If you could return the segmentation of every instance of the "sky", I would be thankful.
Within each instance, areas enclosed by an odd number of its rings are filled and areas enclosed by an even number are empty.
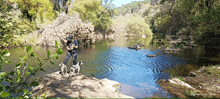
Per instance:
[[[117,7],[121,7],[123,3],[124,6],[125,5],[132,2],[133,1],[145,1],[143,0],[113,0],[112,3],[113,4]]]
[[[125,5],[134,1],[146,1],[144,0],[113,0],[112,3],[113,4],[114,4],[116,8],[119,7],[121,7],[123,3],[123,5]],[[75,0],[71,0],[73,1]],[[111,0],[109,0],[109,1],[110,1]]]

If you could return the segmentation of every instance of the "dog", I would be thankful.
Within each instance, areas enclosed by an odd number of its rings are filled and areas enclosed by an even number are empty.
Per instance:
[[[59,65],[60,67],[60,71],[62,75],[65,74],[67,74],[67,66],[65,64],[64,65],[62,61]]]
[[[74,74],[76,69],[78,70],[78,73],[77,73],[79,76],[80,69],[80,65],[83,65],[83,63],[84,62],[80,61],[75,65],[72,65],[70,68],[70,73],[73,74]]]

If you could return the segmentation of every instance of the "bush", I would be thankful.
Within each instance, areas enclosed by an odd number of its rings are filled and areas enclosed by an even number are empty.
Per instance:
[[[152,32],[149,25],[146,23],[145,22],[144,18],[143,18],[140,16],[132,16],[128,21],[128,23],[126,29],[127,33],[129,33],[131,35],[152,35]]]
[[[33,21],[32,24],[29,20],[18,17],[21,15],[20,11],[16,8],[11,5],[15,4],[6,0],[2,0],[0,3],[1,6],[0,7],[1,11],[0,16],[0,43],[1,41],[0,47],[11,46],[15,46],[13,45],[17,42],[14,42],[14,35],[18,35],[27,34],[27,33],[32,31],[36,29],[36,25]]]
[[[37,72],[41,71],[45,72],[43,68],[44,65],[48,62],[49,62],[53,65],[54,65],[54,61],[53,63],[52,58],[58,59],[59,55],[63,53],[62,49],[60,48],[58,48],[60,44],[59,45],[57,41],[55,41],[55,45],[57,49],[55,53],[51,54],[49,50],[47,52],[47,58],[42,60],[34,53],[32,47],[28,46],[26,48],[27,54],[22,57],[20,57],[20,62],[16,64],[13,71],[8,72],[0,71],[0,83],[1,83],[0,88],[0,98],[5,98],[5,97],[9,98],[16,97],[23,98],[25,97],[26,99],[27,96],[32,94],[31,89],[32,86],[37,86],[39,85],[38,82],[33,79]],[[2,69],[2,64],[10,64],[10,61],[5,57],[10,56],[10,52],[8,51],[3,51],[5,52],[0,52],[0,70]],[[30,57],[30,59],[36,58],[38,61],[38,62],[37,66],[30,66],[27,62],[27,61]]]
[[[16,41],[23,41],[19,39],[17,39],[18,35],[25,35],[37,29],[37,23],[45,22],[45,23],[49,21],[53,20],[54,17],[56,17],[56,11],[53,11],[53,7],[50,2],[49,0],[40,0],[31,2],[33,1],[31,0],[4,0],[0,1],[0,10],[1,8],[0,17],[0,43],[1,41],[0,47],[15,46],[19,45],[21,43]],[[23,2],[25,2],[29,4],[27,5],[23,4]],[[40,5],[36,7],[35,8],[36,3]],[[29,10],[27,10],[27,6],[30,6]],[[14,6],[16,5],[15,2],[19,5],[18,6]],[[27,11],[28,11],[28,13],[24,12]],[[33,19],[36,18],[36,21]],[[31,18],[32,20],[28,19]]]

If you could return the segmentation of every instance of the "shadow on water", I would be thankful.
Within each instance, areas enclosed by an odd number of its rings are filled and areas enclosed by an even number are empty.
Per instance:
[[[128,38],[124,37],[119,39],[114,40],[110,40],[104,39],[96,42],[95,45],[92,45],[86,48],[81,47],[79,50],[77,60],[81,60],[85,63],[81,68],[81,74],[88,76],[92,76],[90,75],[93,74],[100,79],[106,78],[120,82],[122,84],[119,90],[122,94],[130,95],[136,98],[143,98],[150,97],[154,95],[161,97],[168,98],[174,97],[168,93],[164,93],[161,88],[156,82],[159,79],[168,79],[171,73],[166,71],[173,68],[180,68],[178,72],[186,73],[185,71],[181,71],[181,66],[186,66],[190,64],[195,64],[195,66],[191,66],[190,68],[198,67],[202,65],[220,63],[219,55],[220,57],[219,50],[213,51],[214,49],[204,49],[203,47],[199,47],[195,48],[190,51],[183,51],[182,53],[172,54],[166,54],[158,50],[157,46],[149,44],[152,38],[151,37],[143,38]],[[2,66],[4,71],[8,71],[13,70],[14,65],[19,62],[19,56],[25,56],[25,48],[13,48],[15,49],[10,49],[11,55],[9,58],[13,62],[9,65]],[[43,67],[46,72],[45,73],[41,72],[39,73],[37,78],[45,74],[53,72],[59,70],[58,64],[63,61],[67,51],[65,48],[63,48],[64,54],[59,57],[59,59],[54,59],[55,65],[47,64]],[[38,46],[34,46],[33,48],[37,55],[42,59],[46,58],[47,49],[52,52],[56,49],[52,47],[45,48]],[[138,43],[146,45],[139,50],[128,49],[127,47]],[[29,63],[32,67],[37,64],[35,60],[30,60]],[[147,54],[158,55],[157,57],[146,57]],[[70,60],[67,64],[68,68],[71,64]]]

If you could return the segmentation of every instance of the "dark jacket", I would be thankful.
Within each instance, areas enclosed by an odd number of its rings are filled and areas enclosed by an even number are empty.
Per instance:
[[[78,46],[78,42],[75,40],[74,39],[71,43],[71,41],[67,41],[67,46],[70,47],[72,45],[70,44],[75,44],[75,46]],[[73,53],[77,52],[77,49],[74,48],[73,50],[69,50],[67,51]]]

